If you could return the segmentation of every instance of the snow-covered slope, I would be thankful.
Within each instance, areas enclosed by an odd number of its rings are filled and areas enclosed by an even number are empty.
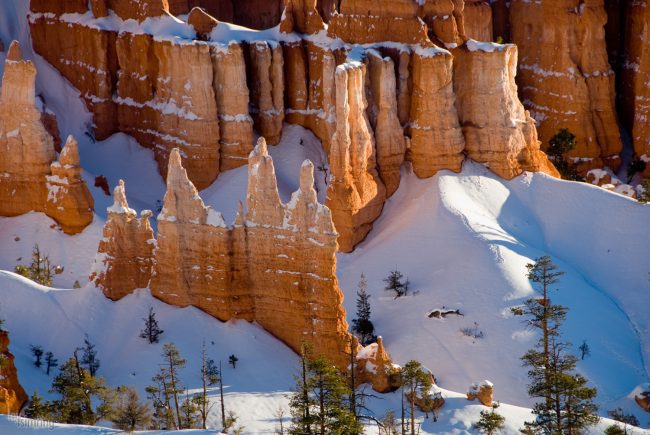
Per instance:
[[[495,400],[528,407],[525,372],[518,359],[537,339],[517,318],[510,317],[508,309],[533,294],[525,275],[525,264],[542,255],[549,255],[566,273],[552,298],[571,308],[565,328],[566,337],[577,346],[586,339],[592,353],[578,367],[598,388],[601,413],[618,406],[635,413],[647,428],[650,422],[628,395],[636,385],[648,381],[650,368],[650,289],[648,257],[650,253],[650,207],[590,185],[555,180],[541,174],[527,174],[508,182],[499,179],[481,166],[467,162],[461,175],[444,171],[429,180],[418,180],[405,166],[402,184],[385,208],[369,237],[351,254],[340,254],[338,272],[350,321],[354,316],[355,287],[362,271],[368,279],[375,325],[397,363],[417,358],[434,372],[448,400],[437,423],[428,420],[422,428],[424,433],[466,433],[482,408],[465,400],[463,394],[472,382],[488,378],[495,383]],[[272,433],[277,423],[273,414],[280,405],[286,408],[297,359],[291,351],[257,326],[242,322],[221,323],[193,308],[179,309],[159,303],[145,289],[117,303],[110,302],[94,289],[48,290],[7,272],[0,272],[0,316],[6,320],[22,384],[28,392],[46,393],[52,380],[32,366],[28,345],[38,343],[64,361],[87,333],[97,345],[102,362],[101,373],[111,385],[136,385],[143,396],[158,361],[161,345],[148,345],[137,337],[145,313],[153,305],[166,332],[162,342],[175,341],[189,362],[184,378],[191,389],[198,386],[198,359],[204,338],[214,359],[226,359],[232,352],[241,359],[237,369],[227,368],[227,406],[239,415],[247,433]],[[11,39],[20,39],[25,57],[34,60],[38,69],[37,90],[57,115],[62,136],[74,134],[79,141],[84,176],[95,199],[97,217],[91,226],[77,236],[67,236],[56,229],[49,217],[35,213],[15,218],[0,218],[0,269],[9,270],[28,259],[33,245],[37,242],[52,261],[65,267],[64,273],[55,277],[55,286],[70,289],[76,280],[85,286],[111,198],[93,186],[95,175],[106,175],[111,186],[125,178],[129,204],[136,209],[157,209],[165,188],[150,152],[122,133],[95,144],[87,134],[90,117],[75,91],[52,67],[32,52],[25,18],[29,1],[0,0],[0,37],[7,46]],[[276,165],[281,196],[286,201],[298,185],[298,169],[304,158],[312,159],[317,167],[326,161],[318,140],[302,127],[286,126],[281,144],[270,149]],[[246,167],[224,173],[202,195],[206,203],[223,212],[227,221],[233,220],[238,200],[245,200]],[[409,277],[413,294],[396,300],[383,290],[383,278],[395,267]],[[503,404],[499,411],[507,416],[508,433],[514,433],[531,414],[527,409]],[[386,408],[399,409],[399,395],[389,394],[370,404],[378,417]],[[0,434],[25,433],[25,423],[0,416]],[[460,309],[463,317],[427,318],[429,311],[441,307]],[[458,331],[476,322],[485,337],[473,341]],[[100,433],[100,429],[59,427],[60,433]],[[325,201],[325,186],[321,172],[316,173],[320,201]],[[217,427],[218,411],[210,416]],[[0,53],[0,74],[5,55]],[[602,433],[603,424],[592,433]]]

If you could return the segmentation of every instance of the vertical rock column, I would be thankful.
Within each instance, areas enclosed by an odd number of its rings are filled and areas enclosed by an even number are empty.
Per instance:
[[[155,244],[154,235],[149,220],[152,211],[143,210],[139,219],[134,209],[130,208],[126,199],[124,187],[122,179],[114,190],[114,204],[107,209],[108,217],[103,229],[103,237],[99,244],[98,251],[90,278],[98,288],[102,290],[105,296],[113,300],[118,300],[131,293],[138,288],[144,288],[148,286],[152,271],[153,259],[153,252]]]
[[[517,47],[511,44],[502,45],[487,43],[480,43],[470,40],[464,47],[454,50],[454,89],[457,97],[456,104],[466,143],[466,152],[470,158],[483,163],[502,178],[510,179],[524,171],[545,171],[557,176],[553,166],[547,159],[544,153],[540,151],[534,121],[525,110],[518,98],[515,80],[517,57]]]
[[[618,155],[622,147],[614,104],[614,74],[608,62],[604,27],[607,17],[602,0],[551,0],[540,2],[514,0],[510,7],[511,40],[519,49],[518,82],[523,103],[537,122],[539,135],[545,148],[549,140],[560,128],[568,128],[577,138],[577,147],[569,155],[579,163],[579,170],[584,171],[607,164],[615,170],[620,164]]]
[[[379,177],[376,168],[375,142],[366,112],[366,103],[364,87],[365,65],[347,63],[336,68],[336,128],[329,153],[329,161],[331,176],[327,194],[327,206],[331,209],[334,223],[339,235],[339,243],[341,252],[351,252],[356,244],[364,239],[372,227],[372,222],[380,215],[386,195],[386,189]]]
[[[251,106],[256,130],[266,139],[267,143],[274,145],[280,142],[284,117],[284,70],[282,48],[277,42],[255,41],[250,44],[251,73],[250,82],[254,84],[251,88]]]
[[[219,116],[221,155],[221,161],[220,165],[222,171],[238,167],[246,164],[248,155],[253,147],[253,121],[249,114],[249,91],[246,81],[246,69],[242,46],[234,41],[227,45],[216,43],[210,44],[210,52],[213,70],[213,80],[212,84],[216,98]]]
[[[443,49],[416,49],[411,58],[411,81],[412,85],[410,119],[410,133],[411,137],[410,156],[415,174],[422,179],[432,176],[441,169],[449,169],[459,173],[461,167],[465,143],[458,119],[455,103],[454,89],[452,84],[453,72],[451,54]]]
[[[397,85],[395,75],[395,66],[390,57],[383,58],[376,50],[371,50],[367,52],[368,58],[368,77],[373,103],[369,108],[371,123],[374,129],[376,142],[377,162],[380,176],[386,187],[386,195],[390,196],[396,191],[400,181],[400,169],[405,157],[406,149],[406,142],[398,116]]]

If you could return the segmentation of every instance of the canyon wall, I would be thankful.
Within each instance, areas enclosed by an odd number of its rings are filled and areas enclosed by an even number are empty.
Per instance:
[[[27,402],[28,397],[23,388],[20,384],[18,379],[17,370],[14,364],[14,356],[10,353],[9,348],[10,341],[7,331],[0,330],[0,357],[3,361],[2,365],[0,368],[1,372],[0,381],[0,413],[7,414],[18,414],[22,407]]]
[[[321,141],[328,156],[328,199],[341,251],[349,252],[367,236],[385,201],[398,188],[402,163],[409,160],[418,177],[429,177],[443,169],[459,171],[466,155],[493,168],[500,175],[509,179],[525,170],[541,170],[557,175],[540,150],[534,126],[518,99],[513,78],[517,59],[515,46],[489,53],[468,48],[474,39],[489,39],[492,32],[492,12],[483,1],[409,0],[374,1],[342,0],[337,7],[309,0],[288,0],[277,29],[260,34],[250,31],[233,31],[201,9],[192,9],[186,24],[165,12],[183,13],[202,2],[178,1],[165,6],[155,2],[147,9],[130,10],[117,0],[104,4],[122,19],[135,18],[142,22],[137,26],[115,19],[108,24],[98,21],[94,9],[88,12],[80,5],[67,8],[34,1],[30,18],[35,50],[43,54],[78,88],[95,118],[95,133],[101,138],[113,131],[125,131],[153,150],[164,178],[167,174],[167,160],[171,149],[177,147],[190,180],[199,191],[211,184],[220,172],[246,164],[256,131],[271,145],[280,141],[283,122],[296,123],[312,130]],[[480,67],[487,65],[497,78],[494,82],[481,81]],[[142,11],[149,11],[163,26],[155,27]],[[75,45],[61,36],[62,26],[79,44]],[[329,9],[327,29],[319,11]],[[478,113],[483,106],[499,108],[488,114]],[[460,73],[459,63],[474,73]]]
[[[36,69],[31,61],[23,60],[19,44],[15,40],[11,45],[6,57],[0,99],[0,216],[14,216],[34,211],[43,212],[57,221],[65,233],[74,234],[83,230],[93,219],[93,199],[82,178],[76,141],[70,136],[57,161],[54,141],[42,121],[43,114],[36,108],[35,85]]]

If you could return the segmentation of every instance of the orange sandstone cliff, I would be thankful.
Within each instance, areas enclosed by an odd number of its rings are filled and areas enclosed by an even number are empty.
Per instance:
[[[81,176],[78,150],[75,138],[69,137],[57,162],[53,139],[42,122],[42,116],[36,107],[35,90],[36,69],[31,61],[23,60],[19,44],[15,41],[11,44],[6,58],[0,98],[0,216],[14,216],[33,211],[44,212],[57,221],[65,233],[74,234],[80,232],[93,221],[93,200]]]
[[[7,331],[0,331],[0,353],[3,363],[0,367],[0,413],[7,414],[17,414],[28,399],[28,397],[18,380],[17,371],[14,362],[14,356],[10,353],[8,348],[10,341]]]

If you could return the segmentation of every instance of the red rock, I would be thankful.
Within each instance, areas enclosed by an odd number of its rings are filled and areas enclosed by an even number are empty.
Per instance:
[[[20,384],[18,379],[17,370],[14,363],[14,357],[9,350],[10,341],[7,331],[0,331],[0,353],[3,357],[2,376],[0,379],[0,413],[7,414],[17,414],[29,398]]]

